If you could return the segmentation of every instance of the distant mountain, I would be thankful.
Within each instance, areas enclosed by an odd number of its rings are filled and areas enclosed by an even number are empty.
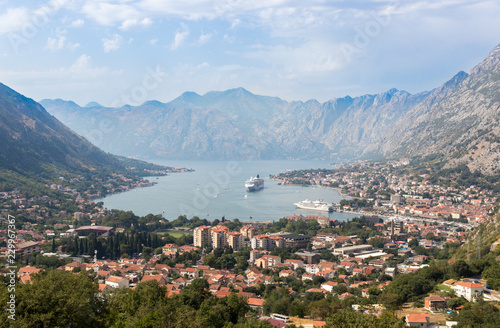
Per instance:
[[[90,102],[86,105],[84,106],[87,108],[101,107],[105,107],[100,104],[96,102]]]
[[[500,152],[496,145],[498,125],[498,76],[499,47],[498,47],[468,75],[462,71],[438,88],[413,95],[396,89],[374,95],[338,98],[322,103],[315,100],[288,102],[278,98],[255,95],[243,88],[210,92],[202,95],[189,91],[168,103],[149,101],[139,106],[124,106],[120,108],[106,108],[102,107],[82,108],[74,103],[60,100],[42,100],[40,103],[63,122],[101,148],[123,155],[151,158],[204,159],[324,159],[335,160],[365,158],[386,158],[425,156],[437,152],[452,163],[467,163],[486,172],[496,172],[496,158]]]
[[[90,143],[84,138],[76,134],[47,112],[39,103],[16,92],[10,88],[0,83],[0,170],[9,170],[28,177],[39,176],[50,178],[51,174],[56,174],[63,171],[77,173],[105,170],[110,170],[123,172],[128,171],[127,166],[136,165],[140,166],[147,164],[142,162],[118,157],[104,152]],[[64,102],[65,106],[79,107],[75,103]],[[54,104],[61,104],[61,101],[54,101]]]
[[[470,75],[461,72],[440,88],[435,90],[428,98],[407,112],[397,124],[385,134],[376,148],[376,152],[390,157],[407,156],[419,156],[423,157],[433,154],[442,154],[449,167],[464,163],[472,170],[478,169],[487,173],[500,173],[500,46],[497,46],[484,60],[471,70]]]
[[[136,107],[126,106],[119,108],[82,108],[69,101],[66,107],[61,100],[41,100],[41,104],[71,128],[85,136],[92,142],[102,148],[123,155],[147,158],[215,159],[291,159],[324,158],[329,159],[352,158],[360,154],[369,143],[380,138],[382,134],[426,94],[413,95],[394,89],[382,94],[351,98],[334,99],[323,104],[313,100],[306,102],[287,102],[278,98],[255,95],[242,88],[219,92],[210,92],[202,96],[189,91],[168,103],[148,102]],[[113,128],[104,134],[99,125],[108,125]]]

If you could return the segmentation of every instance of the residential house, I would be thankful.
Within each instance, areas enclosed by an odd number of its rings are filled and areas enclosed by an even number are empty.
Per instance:
[[[295,277],[295,272],[292,270],[282,270],[281,272],[280,270],[279,277],[287,277],[291,276]]]
[[[141,281],[141,283],[143,282],[155,280],[157,281],[159,285],[164,286],[168,283],[169,279],[168,276],[162,275],[144,275]]]
[[[482,295],[483,295],[484,287],[483,285],[478,283],[462,282],[457,282],[453,288],[454,288],[457,295],[458,296],[462,296],[468,300],[470,302],[474,301],[474,299]]]
[[[99,284],[99,290],[100,294],[102,294],[106,292],[111,292],[113,290],[113,286],[112,288],[109,284]]]
[[[303,273],[302,276],[301,280],[303,281],[308,280],[313,280],[314,276],[314,274],[308,273]]]
[[[260,268],[272,268],[278,264],[282,263],[281,262],[281,258],[279,256],[265,255],[255,261],[255,265]]]
[[[429,315],[427,314],[420,314],[413,313],[406,315],[406,325],[410,327],[414,327],[427,328],[429,327]]]
[[[345,293],[344,293],[338,296],[339,300],[343,300],[349,297],[353,296],[354,295],[348,292],[347,292]]]
[[[185,269],[180,269],[180,275],[182,276],[187,275],[187,276],[190,280],[193,279],[198,278],[198,269],[194,268],[183,268]]]
[[[129,288],[129,280],[126,278],[121,277],[117,276],[110,276],[105,280],[105,284],[106,284],[114,288]]]
[[[326,290],[328,292],[332,292],[333,288],[339,284],[337,282],[329,281],[328,281],[322,284],[321,285],[321,289]]]
[[[429,310],[430,311],[442,311],[446,309],[447,305],[446,300],[443,298],[437,295],[431,295],[425,298],[425,308]]]
[[[261,310],[265,302],[265,300],[264,299],[254,298],[249,298],[248,300],[248,304],[250,307],[251,308],[255,310]]]
[[[357,264],[353,262],[346,261],[342,261],[344,262],[341,262],[340,266],[346,269],[346,271],[351,272],[353,272],[353,269],[357,267]]]
[[[326,271],[319,272],[315,275],[317,276],[321,276],[325,278],[325,280],[331,279],[335,277],[336,273],[336,271],[334,270],[324,270]]]
[[[322,266],[315,264],[306,264],[306,265],[305,269],[307,273],[311,273],[311,274],[315,275],[320,272],[322,271]]]
[[[274,284],[275,282],[274,277],[272,276],[265,276],[264,279],[264,284],[267,285]]]
[[[284,261],[284,264],[288,265],[290,267],[294,270],[296,270],[298,268],[304,268],[304,262],[300,260],[292,259],[288,259]]]

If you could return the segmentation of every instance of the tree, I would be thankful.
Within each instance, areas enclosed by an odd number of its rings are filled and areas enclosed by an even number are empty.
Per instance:
[[[348,310],[337,312],[327,318],[325,328],[356,328],[360,327],[381,328],[403,328],[405,324],[404,324],[402,320],[396,318],[395,316],[385,315],[378,318],[372,315],[362,313]]]
[[[146,262],[147,260],[148,262],[151,257],[151,255],[150,255],[153,251],[151,247],[143,247],[142,252],[142,256],[144,260],[145,258]]]
[[[324,277],[322,276],[314,276],[312,281],[314,285],[319,285],[325,282],[326,281]]]
[[[447,306],[453,310],[454,310],[459,306],[463,304],[463,302],[461,298],[458,298],[454,297],[456,298],[450,298],[447,302]]]
[[[224,328],[273,328],[276,326],[274,326],[270,323],[268,321],[256,319],[257,318],[251,318],[242,323],[235,324],[231,323],[230,323],[224,326]]]
[[[385,306],[386,309],[390,311],[395,311],[401,306],[402,302],[401,298],[396,294],[392,293],[384,293],[379,296],[379,297],[378,301]]]
[[[500,263],[495,261],[493,264],[483,271],[482,276],[483,274],[483,279],[487,279],[487,286],[495,290],[500,290]]]
[[[466,306],[460,311],[460,315],[457,316],[458,325],[456,327],[460,328],[464,327],[471,328],[493,328],[498,327],[498,323],[500,322],[500,311],[495,305],[485,301],[479,298],[478,302],[470,306]]]
[[[415,238],[414,238],[410,240],[408,244],[409,247],[412,248],[413,248],[419,245],[419,243],[417,239]]]
[[[92,281],[86,273],[74,274],[58,270],[50,270],[32,276],[32,284],[17,284],[16,289],[16,321],[7,320],[8,312],[2,311],[1,315],[3,323],[10,322],[10,327],[102,327],[102,320],[106,312],[104,305],[98,295],[98,285]]]
[[[163,307],[165,307],[167,299],[165,287],[159,286],[157,281],[149,281],[138,284],[134,290],[130,289],[123,289],[117,290],[114,294],[110,296],[109,305],[108,305],[110,314],[107,319],[106,326],[119,326],[124,325],[146,327],[155,327],[154,323],[162,320],[160,313]]]
[[[462,278],[472,276],[473,273],[470,269],[469,265],[463,260],[460,260],[450,266],[449,269],[452,278],[458,280]]]
[[[322,320],[327,317],[327,315],[331,312],[332,308],[329,303],[328,300],[323,298],[323,299],[316,301],[311,302],[308,307],[309,311],[311,317]]]
[[[266,288],[265,297],[266,301],[263,306],[264,313],[268,314],[273,313],[277,313],[281,314],[288,315],[291,302],[291,297],[288,289],[282,288],[272,288],[269,284]]]
[[[237,323],[240,319],[244,318],[246,313],[251,309],[248,305],[246,298],[242,297],[238,297],[236,293],[231,293],[227,301],[229,317],[229,321],[233,323]]]
[[[369,244],[376,248],[383,248],[386,242],[385,238],[373,238],[368,241]]]
[[[296,299],[291,303],[290,308],[289,314],[292,316],[297,316],[301,318],[302,318],[306,315],[307,311],[307,308],[303,301],[302,303],[300,300]]]

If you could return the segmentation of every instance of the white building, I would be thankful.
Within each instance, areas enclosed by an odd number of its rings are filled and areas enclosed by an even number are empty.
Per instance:
[[[338,283],[336,282],[331,281],[327,281],[321,285],[321,289],[325,290],[329,292],[332,292],[333,288],[334,287],[338,285]]]
[[[307,264],[305,267],[306,272],[309,273],[314,274],[314,275],[322,271],[323,267],[317,264]]]
[[[111,276],[106,279],[105,284],[106,284],[114,288],[129,288],[129,280],[126,278],[121,277],[117,276]]]
[[[471,302],[476,298],[482,295],[484,290],[484,286],[478,283],[463,282],[459,282],[452,288],[454,288],[457,295],[458,296],[462,296],[468,300],[470,302]]]

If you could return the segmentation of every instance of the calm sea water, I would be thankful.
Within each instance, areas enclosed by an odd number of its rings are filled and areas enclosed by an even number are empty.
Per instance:
[[[106,208],[110,209],[131,210],[137,215],[162,214],[167,219],[172,220],[185,213],[189,218],[195,215],[210,220],[221,219],[223,215],[227,219],[237,218],[243,221],[271,221],[295,214],[311,215],[316,214],[329,215],[327,213],[296,209],[293,203],[307,199],[313,200],[322,199],[327,202],[338,202],[343,198],[336,190],[329,188],[307,187],[284,185],[278,185],[277,181],[269,179],[269,175],[296,169],[327,168],[332,168],[328,161],[240,161],[236,162],[222,161],[155,161],[155,163],[178,167],[188,167],[196,171],[188,173],[174,173],[168,176],[147,178],[151,181],[158,182],[154,187],[140,188],[127,192],[113,195],[96,201],[103,201]],[[258,174],[265,179],[265,188],[256,192],[247,192],[244,186],[246,180]],[[356,216],[355,214],[334,212],[329,214],[330,217],[343,221]]]

